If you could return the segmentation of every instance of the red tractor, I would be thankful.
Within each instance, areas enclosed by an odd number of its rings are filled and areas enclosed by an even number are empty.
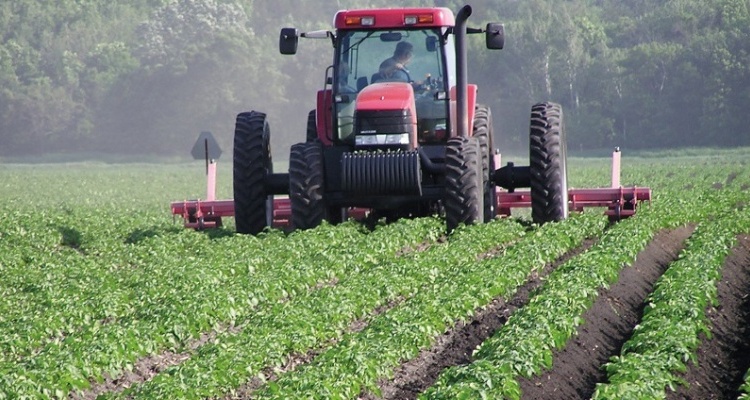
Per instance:
[[[299,37],[331,40],[334,49],[333,62],[325,71],[325,87],[317,93],[317,108],[308,115],[306,141],[291,146],[288,174],[272,173],[269,128],[265,114],[253,111],[237,115],[234,143],[234,215],[238,232],[256,234],[268,226],[290,226],[295,229],[311,229],[325,220],[334,223],[368,214],[389,219],[444,214],[449,231],[459,225],[489,221],[499,213],[509,214],[512,207],[531,206],[533,222],[542,223],[566,219],[570,203],[576,209],[592,205],[605,206],[616,218],[632,214],[638,201],[651,198],[648,189],[596,189],[578,195],[568,190],[563,115],[560,105],[542,102],[531,108],[530,166],[518,167],[511,164],[498,169],[493,144],[492,115],[489,107],[476,102],[477,86],[467,82],[467,34],[484,34],[487,49],[503,49],[505,32],[501,24],[490,23],[483,29],[466,28],[472,8],[465,5],[455,16],[448,8],[400,8],[338,11],[334,20],[336,31],[299,32],[293,28],[281,29],[280,48],[281,54],[296,54]],[[195,211],[213,220],[222,216],[206,204],[173,203],[173,212],[196,220]],[[530,192],[515,192],[520,187],[530,187]],[[288,194],[288,199],[273,196]]]

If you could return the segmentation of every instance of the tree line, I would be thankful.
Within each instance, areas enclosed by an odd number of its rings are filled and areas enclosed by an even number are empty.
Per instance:
[[[339,1],[135,0],[117,3],[106,0],[7,0],[0,5],[0,156],[69,152],[102,152],[124,154],[185,154],[200,131],[211,130],[226,150],[230,149],[235,114],[253,109],[269,113],[274,146],[281,153],[292,143],[303,139],[307,111],[314,108],[315,92],[323,85],[324,71],[332,58],[330,42],[310,40],[301,41],[299,54],[293,57],[278,54],[278,29],[289,25],[303,30],[328,29],[337,9],[388,6],[392,3],[383,0]],[[470,39],[469,78],[480,86],[480,100],[492,106],[496,140],[501,146],[524,148],[530,105],[547,100],[562,103],[566,116],[569,148],[593,149],[617,146],[644,148],[750,145],[750,26],[750,0],[672,0],[664,2],[641,0],[475,0],[470,25],[479,27],[492,20],[506,24],[506,48],[499,52],[486,51],[481,40]],[[407,1],[412,6],[446,6],[456,11],[464,2],[448,0],[418,1]]]

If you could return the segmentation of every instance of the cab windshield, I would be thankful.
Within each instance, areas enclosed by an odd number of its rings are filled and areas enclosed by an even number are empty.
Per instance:
[[[379,82],[398,81],[411,83],[415,93],[419,139],[420,143],[440,142],[445,140],[446,118],[448,111],[444,72],[444,62],[439,29],[420,29],[422,30],[357,31],[339,31],[334,88],[338,139],[344,141],[351,139],[353,120],[357,94],[368,85]]]

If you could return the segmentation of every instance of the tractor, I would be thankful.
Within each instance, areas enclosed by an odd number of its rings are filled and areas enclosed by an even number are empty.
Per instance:
[[[533,221],[540,224],[566,219],[570,206],[576,210],[593,205],[607,207],[611,219],[632,215],[638,202],[650,199],[650,190],[641,188],[590,189],[579,193],[568,189],[564,122],[561,106],[547,101],[532,106],[530,122],[530,166],[499,165],[499,155],[494,151],[492,113],[488,106],[477,103],[477,85],[467,83],[467,36],[481,33],[489,50],[504,48],[504,25],[489,22],[483,29],[466,27],[473,8],[466,5],[455,14],[445,7],[341,10],[334,17],[335,32],[325,30],[300,33],[296,28],[282,28],[279,43],[281,54],[295,55],[300,38],[331,40],[334,62],[325,70],[324,87],[317,92],[317,107],[309,112],[305,140],[291,146],[288,173],[274,173],[270,147],[270,130],[265,113],[253,111],[237,114],[234,136],[233,209],[223,215],[234,215],[238,233],[256,234],[271,226],[286,226],[295,229],[311,229],[326,221],[336,224],[348,218],[371,216],[388,220],[443,214],[449,232],[461,225],[488,222],[499,214],[510,215],[510,208],[530,206]],[[173,212],[196,221],[196,212],[211,221],[221,218],[208,203],[173,203]],[[515,191],[528,186],[529,192]]]

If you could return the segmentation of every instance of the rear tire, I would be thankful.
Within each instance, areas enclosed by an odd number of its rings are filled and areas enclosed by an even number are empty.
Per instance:
[[[289,166],[289,196],[291,204],[291,224],[294,229],[309,229],[317,227],[327,218],[327,207],[324,200],[324,173],[322,144],[317,140],[312,142],[295,144],[291,148]]]
[[[314,109],[309,112],[307,121],[306,136],[306,142],[311,142],[317,140],[317,129],[316,114],[316,110]]]
[[[249,234],[258,234],[271,224],[273,201],[273,196],[267,194],[264,187],[265,178],[273,172],[270,145],[270,130],[264,113],[253,111],[237,114],[234,138],[233,184],[236,229],[238,233]]]
[[[474,224],[483,220],[483,186],[481,168],[481,157],[479,144],[476,138],[459,138],[450,138],[446,146],[446,184],[444,202],[447,230],[451,232],[461,224]]]
[[[562,108],[556,103],[541,103],[533,106],[531,113],[530,142],[530,179],[533,222],[540,224],[564,220],[568,215],[568,199],[567,176],[566,147]]]
[[[495,206],[496,202],[495,189],[495,185],[491,178],[491,173],[495,168],[494,164],[493,149],[492,119],[490,107],[480,104],[475,107],[475,113],[473,125],[473,136],[477,138],[481,154],[483,179],[483,222],[491,222],[495,216]]]

